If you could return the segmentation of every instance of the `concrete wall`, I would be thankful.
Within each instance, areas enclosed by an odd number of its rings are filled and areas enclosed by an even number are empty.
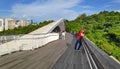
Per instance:
[[[28,34],[18,38],[18,39],[5,43],[0,45],[0,55],[2,55],[16,51],[25,50],[32,50],[36,48],[38,48],[52,41],[59,39],[59,34],[57,33],[48,33],[50,34],[36,35],[35,34],[33,35]]]
[[[65,26],[64,19],[58,19],[60,20],[56,21],[52,27],[53,28],[49,28],[51,29],[47,32],[49,33],[53,31],[57,26],[59,27],[61,32],[64,30],[65,32]]]
[[[61,20],[58,26],[60,27],[61,32],[64,31],[65,31],[65,25],[66,27],[64,20]]]

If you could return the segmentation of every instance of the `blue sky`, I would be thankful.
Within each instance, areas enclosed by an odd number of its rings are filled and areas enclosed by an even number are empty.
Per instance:
[[[35,21],[53,20],[57,20],[61,18],[71,20],[75,19],[77,16],[83,13],[86,13],[88,15],[99,13],[101,11],[107,10],[108,11],[119,11],[120,13],[120,0],[1,0],[0,5],[0,17],[3,18],[7,17],[11,17],[19,19],[23,18],[26,19],[33,19]]]

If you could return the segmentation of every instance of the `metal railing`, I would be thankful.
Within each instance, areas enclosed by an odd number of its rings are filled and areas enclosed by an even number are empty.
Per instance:
[[[120,68],[120,64],[116,62],[116,61],[109,57],[109,55],[104,52],[96,46],[93,42],[88,39],[84,37],[82,40],[83,47],[85,51],[88,61],[89,65],[90,65],[90,69],[119,69]]]
[[[95,62],[95,61],[92,56],[90,52],[85,43],[86,42],[82,42],[83,48],[85,52],[87,58],[90,68],[91,69],[98,69],[98,67],[96,63]]]

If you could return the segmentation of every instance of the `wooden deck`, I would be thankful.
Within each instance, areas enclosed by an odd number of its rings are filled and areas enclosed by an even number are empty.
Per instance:
[[[67,44],[67,48],[63,55],[62,55],[54,65],[52,68],[53,69],[90,69],[86,56],[82,46],[81,47],[79,51],[75,51],[74,48],[74,47],[76,40],[75,38],[72,38],[72,42],[71,40],[70,44]],[[73,37],[72,35],[71,37]]]
[[[52,42],[48,44],[43,47],[39,48],[35,50],[29,51],[24,51],[12,53],[11,54],[0,57],[0,69],[89,69],[89,66],[87,61],[86,56],[82,47],[80,51],[75,51],[73,48],[74,45],[76,40],[71,34],[67,34],[66,39],[67,40],[59,40]]]

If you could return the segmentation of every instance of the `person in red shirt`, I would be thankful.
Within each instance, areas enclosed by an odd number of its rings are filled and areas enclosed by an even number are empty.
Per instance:
[[[81,45],[81,40],[84,35],[84,30],[80,30],[77,36],[77,40],[75,46],[75,50],[79,50]]]

